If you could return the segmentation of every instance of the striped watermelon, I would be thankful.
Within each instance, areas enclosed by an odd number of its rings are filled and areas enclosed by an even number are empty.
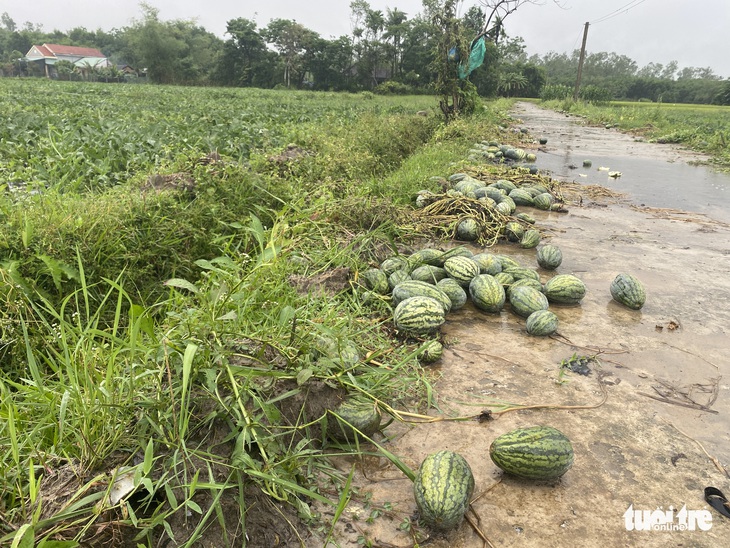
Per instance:
[[[509,192],[509,197],[513,200],[516,205],[521,206],[533,206],[534,202],[532,195],[527,191],[521,188],[517,188]]]
[[[373,401],[359,400],[352,398],[347,398],[333,410],[336,419],[328,430],[327,433],[329,437],[337,441],[346,442],[353,442],[358,436],[357,430],[369,437],[379,430],[381,422],[382,415],[377,405]]]
[[[480,230],[479,223],[473,218],[469,217],[461,220],[456,227],[456,236],[459,240],[468,241],[474,241],[478,239]]]
[[[465,286],[477,275],[481,272],[479,266],[472,258],[466,257],[451,257],[445,261],[444,266],[448,276]]]
[[[388,278],[385,272],[376,268],[371,268],[361,273],[360,278],[363,285],[368,289],[380,294],[387,294],[389,291]]]
[[[435,363],[437,361],[442,357],[443,351],[443,345],[439,340],[433,339],[423,343],[418,352],[418,358],[422,363],[427,364]]]
[[[463,307],[467,301],[467,295],[464,289],[456,280],[447,277],[437,282],[436,287],[447,295],[451,302],[451,311],[455,311]]]
[[[521,223],[514,221],[510,221],[504,226],[505,235],[509,241],[516,242],[520,241],[524,235],[525,229]]]
[[[513,312],[520,316],[527,318],[534,312],[541,310],[547,310],[549,306],[549,302],[545,295],[538,290],[532,287],[523,285],[510,288],[510,305]]]
[[[481,274],[474,277],[469,285],[469,293],[475,306],[481,310],[493,313],[500,312],[505,304],[506,297],[504,288],[500,282],[493,276],[486,274]]]
[[[542,193],[534,197],[534,206],[539,209],[547,211],[549,210],[553,203],[553,198],[551,194],[547,193]]]
[[[430,265],[423,265],[413,270],[410,275],[410,279],[422,281],[432,284],[434,284],[447,276],[446,270],[441,267]]]
[[[539,244],[541,239],[540,232],[534,229],[527,229],[524,233],[520,241],[520,245],[522,248],[529,249],[535,248]]]
[[[520,477],[539,480],[550,480],[559,478],[572,467],[574,459],[574,454],[571,442],[563,433],[554,428],[546,426],[537,426],[517,429],[500,436],[493,441],[490,447],[490,456],[493,462],[506,473]]]
[[[501,270],[504,272],[511,275],[515,280],[525,279],[525,278],[539,281],[539,275],[534,269],[517,266],[511,266]]]
[[[539,336],[548,336],[556,332],[558,327],[558,318],[554,313],[548,310],[538,310],[528,316],[526,322],[526,330],[530,335]]]
[[[381,263],[380,268],[388,277],[394,272],[398,270],[409,270],[409,263],[408,259],[404,256],[395,256],[389,258],[385,260]]]
[[[439,302],[442,306],[445,314],[449,312],[452,304],[447,295],[433,284],[417,280],[407,280],[394,287],[392,294],[392,298],[394,305],[398,305],[403,301],[408,298],[416,296],[422,296],[429,297]]]
[[[586,293],[586,286],[580,279],[573,275],[567,274],[562,274],[553,277],[544,284],[544,294],[551,303],[562,304],[578,304],[582,300]]]
[[[397,305],[394,311],[394,323],[398,329],[407,333],[415,335],[428,335],[438,330],[445,321],[445,312],[442,303],[430,297],[420,296],[414,296],[404,300]]]
[[[493,275],[502,271],[502,264],[500,260],[496,255],[489,253],[480,253],[473,256],[472,258],[479,266],[481,274],[488,274]]]
[[[538,265],[544,269],[549,270],[555,270],[562,262],[562,251],[556,246],[548,244],[538,248],[536,258]]]
[[[472,471],[467,461],[459,454],[444,450],[427,456],[422,463],[414,481],[414,496],[419,512],[421,521],[431,528],[438,531],[448,531],[459,527],[469,506],[470,500],[474,490],[475,483]]]
[[[542,292],[543,287],[540,281],[532,278],[521,278],[516,280],[509,286],[507,290],[507,295],[509,299],[511,292],[514,288],[525,286],[530,287],[540,292]]]
[[[442,266],[439,262],[440,257],[443,255],[443,251],[429,248],[425,248],[417,251],[408,257],[408,262],[412,270],[417,267],[425,264],[427,265]]]
[[[631,309],[638,310],[642,308],[646,300],[646,294],[643,285],[636,277],[631,274],[625,273],[619,273],[611,283],[610,290],[613,299]]]
[[[391,291],[400,283],[411,279],[411,278],[407,271],[403,270],[395,270],[388,278],[388,284]]]
[[[473,253],[466,247],[462,246],[458,246],[448,250],[443,253],[439,259],[439,266],[444,266],[445,261],[450,258],[459,256],[462,257],[472,257]]]

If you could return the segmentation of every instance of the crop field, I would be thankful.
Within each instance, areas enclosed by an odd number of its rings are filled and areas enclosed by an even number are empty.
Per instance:
[[[326,463],[330,452],[359,454],[361,448],[322,443],[329,409],[351,393],[373,405],[425,408],[432,403],[433,391],[417,359],[418,344],[393,344],[389,308],[383,303],[364,304],[351,289],[351,279],[406,239],[397,221],[428,177],[446,172],[477,137],[486,138],[506,118],[495,107],[470,120],[443,126],[433,97],[379,97],[374,95],[115,85],[0,79],[0,214],[3,224],[0,248],[0,544],[21,546],[136,545],[241,545],[245,534],[253,546],[269,546],[311,527],[324,542],[352,493],[346,475]],[[312,500],[334,511],[334,520],[314,514]]]
[[[585,117],[593,123],[610,125],[637,134],[652,142],[680,144],[696,151],[710,155],[717,166],[723,169],[730,169],[730,106],[672,104],[641,102],[634,103],[622,102],[612,102],[607,105],[595,105],[582,103],[565,105],[555,102],[548,105],[554,108],[568,108],[571,112]]]
[[[133,86],[104,87],[79,83],[59,83],[47,81],[3,79],[0,83],[0,115],[4,122],[0,132],[0,184],[56,186],[66,191],[104,188],[183,156],[197,157],[213,151],[240,162],[248,160],[254,151],[278,149],[290,141],[308,144],[317,137],[309,128],[335,133],[353,124],[364,115],[395,114],[433,106],[432,98],[384,99],[369,95],[227,89]]]

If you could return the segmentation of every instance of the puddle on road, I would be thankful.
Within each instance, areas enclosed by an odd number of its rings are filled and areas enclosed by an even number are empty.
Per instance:
[[[700,155],[671,146],[641,142],[630,136],[617,131],[583,125],[582,119],[539,108],[530,103],[518,103],[514,113],[533,136],[547,138],[548,142],[537,151],[537,166],[561,180],[569,180],[584,184],[598,184],[629,195],[636,203],[652,207],[679,209],[706,214],[723,222],[730,222],[730,175],[699,165],[692,165],[688,162],[707,160]],[[610,178],[607,170],[598,170],[599,166],[623,174],[618,178]],[[591,160],[591,167],[583,167],[583,160]]]

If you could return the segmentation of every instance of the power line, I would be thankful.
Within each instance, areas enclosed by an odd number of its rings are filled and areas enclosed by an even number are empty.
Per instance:
[[[634,0],[612,12],[593,21],[589,24],[595,24],[600,23],[617,16],[627,12],[641,4],[647,0]]]

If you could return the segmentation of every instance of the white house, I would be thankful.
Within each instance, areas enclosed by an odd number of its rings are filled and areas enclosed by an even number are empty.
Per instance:
[[[42,64],[46,76],[50,78],[58,77],[55,68],[55,64],[60,61],[68,61],[83,70],[109,67],[111,64],[100,50],[93,48],[61,45],[55,44],[45,44],[41,45],[33,45],[25,57],[27,61]]]

